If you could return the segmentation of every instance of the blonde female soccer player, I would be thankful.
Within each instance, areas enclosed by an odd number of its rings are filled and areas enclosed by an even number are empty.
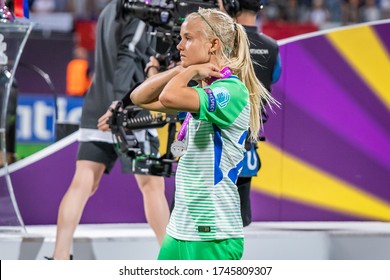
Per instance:
[[[226,14],[215,9],[199,9],[199,11],[188,15],[180,28],[181,41],[176,47],[180,51],[181,65],[149,78],[133,91],[130,97],[134,104],[147,109],[166,112],[189,112],[178,134],[178,140],[172,146],[172,150],[180,157],[176,178],[175,206],[159,254],[159,259],[211,259],[230,260],[242,258],[244,243],[243,226],[240,211],[240,202],[236,183],[242,164],[244,152],[244,142],[250,127],[251,139],[256,142],[260,126],[259,113],[262,98],[271,104],[275,102],[257,79],[250,58],[247,36],[243,27]],[[198,85],[194,87],[187,86],[190,80],[198,81]]]

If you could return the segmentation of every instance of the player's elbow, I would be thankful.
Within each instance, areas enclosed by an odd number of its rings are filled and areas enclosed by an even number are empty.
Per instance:
[[[174,93],[169,91],[170,90],[165,90],[160,94],[159,99],[160,102],[164,107],[169,108],[174,108],[176,98]]]
[[[133,92],[132,94],[131,92],[130,98],[132,103],[135,105],[139,106],[141,103],[140,99],[139,99],[137,94]]]

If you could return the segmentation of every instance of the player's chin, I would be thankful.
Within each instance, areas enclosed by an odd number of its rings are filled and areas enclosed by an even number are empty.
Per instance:
[[[181,66],[185,68],[186,68],[192,64],[188,62],[188,60],[182,58],[181,61]]]

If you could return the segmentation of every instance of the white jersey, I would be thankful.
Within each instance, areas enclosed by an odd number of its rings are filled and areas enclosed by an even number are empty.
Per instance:
[[[240,210],[240,201],[236,181],[243,164],[244,144],[249,126],[250,112],[250,107],[248,90],[240,80],[235,77],[216,81],[206,88],[195,88],[198,92],[200,100],[200,114],[192,114],[187,131],[187,152],[180,158],[176,176],[175,206],[167,230],[167,234],[179,240],[200,241],[214,240],[230,238],[243,238],[243,228]]]

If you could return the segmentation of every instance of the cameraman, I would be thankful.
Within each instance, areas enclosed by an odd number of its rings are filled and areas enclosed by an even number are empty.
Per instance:
[[[97,129],[97,124],[99,117],[106,113],[108,108],[113,100],[119,100],[137,84],[145,79],[144,69],[149,58],[153,53],[151,49],[152,43],[147,33],[146,26],[144,22],[136,18],[129,17],[124,9],[124,0],[112,0],[102,11],[98,19],[96,37],[95,64],[95,71],[90,89],[87,93],[84,102],[80,127],[79,146],[75,173],[71,185],[62,200],[59,208],[55,249],[52,257],[47,259],[71,259],[70,252],[74,233],[82,215],[83,210],[89,198],[96,192],[103,173],[109,173],[118,157],[113,141],[113,136],[111,132],[102,132]],[[146,218],[151,227],[154,231],[160,244],[165,234],[165,230],[169,219],[169,210],[164,191],[164,178],[160,176],[150,176],[135,174],[135,178],[142,193]],[[142,151],[146,154],[157,154],[159,143],[155,129],[134,132]],[[130,173],[132,160],[123,155],[119,155],[123,171]]]
[[[261,1],[257,0],[218,0],[219,8],[226,12],[245,28],[250,44],[250,48],[254,69],[257,77],[263,84],[266,89],[271,93],[271,84],[275,83],[279,80],[281,73],[281,63],[278,44],[274,39],[258,31],[257,18],[261,8]],[[241,207],[241,213],[243,221],[243,225],[247,226],[251,223],[252,219],[250,200],[250,187],[252,176],[256,176],[261,167],[261,163],[259,155],[257,151],[257,145],[252,143],[247,140],[246,145],[247,152],[244,161],[243,169],[237,181],[237,185],[240,197]],[[262,114],[263,125],[266,121],[268,116],[264,110]],[[257,163],[252,165],[253,162]]]

